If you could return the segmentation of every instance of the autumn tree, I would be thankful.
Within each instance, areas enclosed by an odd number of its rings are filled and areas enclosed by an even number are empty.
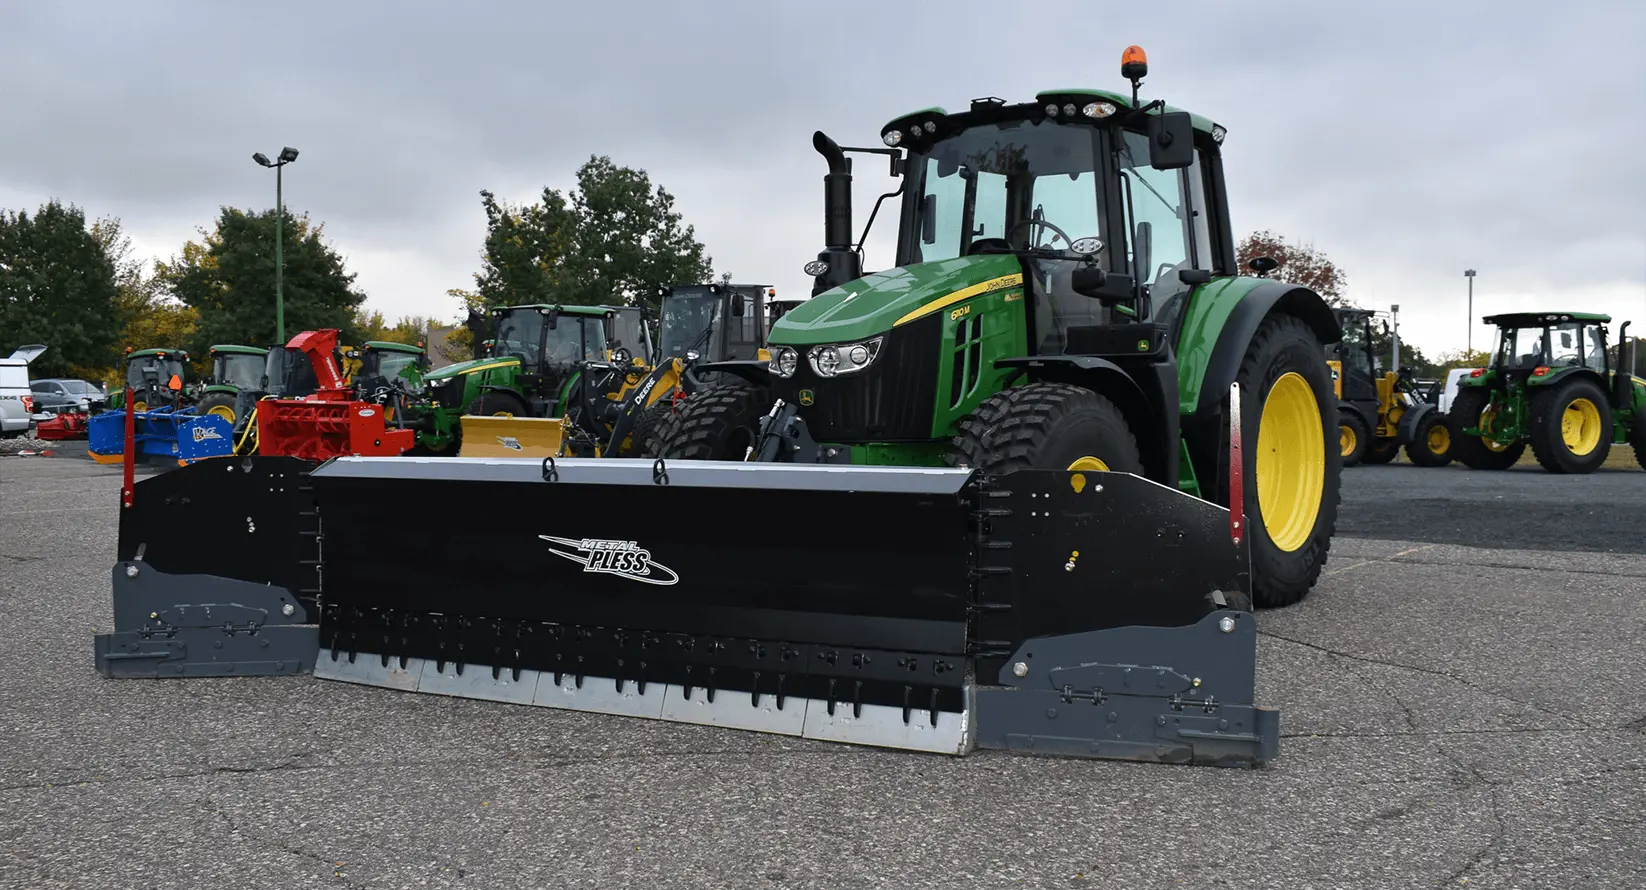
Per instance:
[[[392,324],[388,323],[380,311],[362,309],[356,310],[355,323],[361,341],[386,341],[413,345],[424,342],[429,325],[428,319],[418,316],[402,316]]]
[[[18,345],[42,343],[49,348],[30,365],[31,377],[97,376],[114,362],[121,326],[116,264],[89,225],[81,208],[52,200],[33,213],[0,211],[0,355],[9,355]]]
[[[276,343],[275,244],[275,210],[254,213],[224,206],[213,230],[201,229],[201,240],[187,242],[175,257],[157,264],[157,277],[168,293],[199,314],[198,328],[190,344],[191,351],[202,355],[210,344],[270,345]],[[283,221],[283,292],[285,337],[305,330],[338,328],[347,343],[360,338],[355,315],[366,296],[354,287],[356,275],[347,271],[342,256],[322,241],[322,226],[312,224],[306,215],[294,216],[288,210]]]
[[[133,245],[118,218],[103,218],[92,224],[92,232],[115,265],[117,290],[116,308],[121,324],[118,345],[135,349],[162,347],[182,347],[190,341],[198,326],[198,312],[167,295],[147,264],[134,256]],[[116,354],[111,365],[98,371],[92,379],[108,383],[111,389],[122,386],[125,378],[120,354]],[[196,356],[196,373],[204,373],[207,364],[203,356]]]
[[[674,206],[675,198],[644,171],[616,165],[608,156],[592,157],[577,172],[577,186],[567,194],[545,187],[538,203],[516,206],[498,200],[491,191],[480,192],[487,220],[487,234],[474,292],[458,292],[463,314],[480,307],[545,302],[589,305],[646,302],[655,306],[655,290],[662,285],[708,281],[713,262]]]
[[[1280,264],[1271,274],[1288,282],[1306,287],[1318,294],[1334,307],[1348,306],[1346,274],[1322,252],[1310,245],[1289,242],[1271,231],[1263,230],[1249,235],[1237,246],[1237,262],[1242,271],[1249,271],[1252,258],[1268,256]]]

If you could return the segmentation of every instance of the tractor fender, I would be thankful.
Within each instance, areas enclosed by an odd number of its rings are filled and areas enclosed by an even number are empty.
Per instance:
[[[1089,389],[1110,399],[1120,409],[1138,442],[1146,477],[1174,488],[1178,485],[1179,455],[1179,418],[1176,410],[1166,410],[1178,402],[1176,366],[1165,362],[1142,364],[1129,363],[1132,371],[1106,358],[1078,355],[1042,355],[997,360],[994,367],[1015,371],[1010,380],[1025,376],[1030,380],[1066,383]]]
[[[740,378],[756,386],[770,386],[770,371],[767,362],[752,360],[731,360],[698,364],[687,369],[683,376],[687,378],[694,389],[702,388],[703,383],[696,375],[708,372],[717,372],[729,374]]]
[[[1592,369],[1584,367],[1551,368],[1551,372],[1541,377],[1533,376],[1527,377],[1526,382],[1528,389],[1541,388],[1546,388],[1558,383],[1562,383],[1574,376],[1580,375],[1587,377],[1601,387],[1603,391],[1610,391],[1609,381],[1602,377],[1600,373]]]
[[[201,389],[201,395],[212,393],[226,393],[232,395],[239,393],[239,388],[231,385],[215,384],[206,386]]]
[[[1308,288],[1279,281],[1267,281],[1241,295],[1227,317],[1205,368],[1200,387],[1196,413],[1204,417],[1220,414],[1252,338],[1264,320],[1276,312],[1300,317],[1327,345],[1342,341],[1342,328],[1325,300]]]

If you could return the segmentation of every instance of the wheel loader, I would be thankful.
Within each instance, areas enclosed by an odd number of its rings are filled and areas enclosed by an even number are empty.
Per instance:
[[[1482,319],[1498,329],[1498,344],[1489,366],[1459,379],[1457,393],[1450,406],[1450,423],[1458,434],[1451,453],[1470,469],[1503,470],[1517,464],[1529,444],[1538,463],[1549,473],[1589,474],[1606,462],[1611,446],[1629,444],[1639,465],[1646,470],[1646,380],[1610,366],[1607,338],[1608,315],[1582,312],[1503,313]],[[1619,342],[1627,342],[1628,321],[1619,330]]]
[[[812,143],[826,161],[824,250],[810,268],[815,294],[772,325],[770,359],[705,364],[737,380],[688,399],[677,439],[661,459],[340,457],[314,467],[282,457],[202,463],[138,483],[123,513],[113,588],[118,632],[98,638],[96,665],[108,677],[302,674],[393,689],[776,733],[821,740],[960,755],[983,749],[1042,755],[1229,766],[1261,765],[1279,754],[1279,712],[1256,703],[1256,606],[1297,603],[1317,580],[1335,529],[1340,468],[1333,390],[1321,351],[1342,334],[1325,301],[1305,287],[1242,274],[1236,265],[1221,155],[1224,127],[1138,94],[1148,65],[1141,48],[1127,48],[1120,67],[1132,90],[1057,89],[1016,104],[989,97],[953,114],[936,107],[897,118],[880,132],[885,148],[847,149],[820,132]],[[896,265],[867,275],[852,239],[850,151],[884,154],[901,182]],[[443,524],[418,538],[418,560],[405,560],[404,503],[484,503],[488,522]],[[155,530],[212,525],[211,541],[175,542]],[[784,533],[743,535],[752,515]]]
[[[1445,414],[1415,385],[1412,370],[1404,367],[1392,372],[1383,371],[1372,340],[1373,311],[1355,308],[1333,309],[1343,330],[1343,341],[1329,352],[1339,412],[1339,443],[1344,467],[1362,464],[1387,464],[1403,447],[1409,461],[1418,467],[1438,467],[1450,463],[1451,430]]]

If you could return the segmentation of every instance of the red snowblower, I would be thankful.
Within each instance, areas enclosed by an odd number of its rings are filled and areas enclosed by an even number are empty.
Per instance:
[[[301,332],[290,340],[285,349],[306,354],[309,364],[296,363],[292,365],[294,379],[287,382],[284,392],[310,392],[301,398],[266,398],[257,402],[255,414],[256,454],[286,456],[319,462],[343,455],[396,456],[415,446],[415,430],[386,427],[383,405],[357,400],[355,391],[344,378],[338,359],[338,332],[335,328]]]

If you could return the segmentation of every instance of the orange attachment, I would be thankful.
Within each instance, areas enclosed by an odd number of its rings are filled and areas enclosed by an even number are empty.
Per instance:
[[[1134,64],[1148,65],[1145,51],[1140,46],[1134,45],[1130,45],[1123,51],[1122,60],[1122,66]]]

